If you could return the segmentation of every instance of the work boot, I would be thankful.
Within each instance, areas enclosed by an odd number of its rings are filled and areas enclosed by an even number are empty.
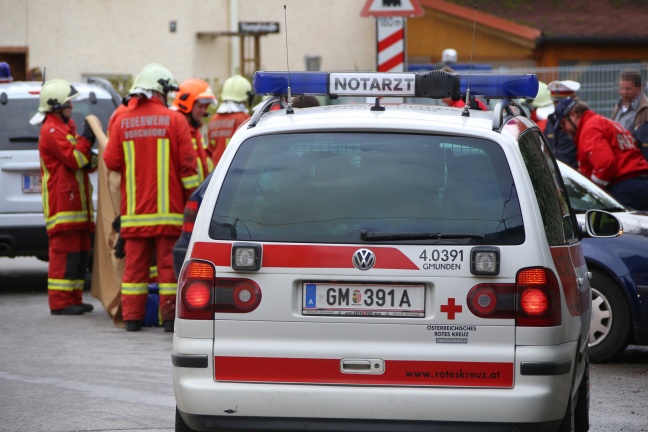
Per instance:
[[[125,320],[125,325],[126,331],[140,331],[142,328],[142,321],[138,320]]]
[[[85,303],[81,303],[82,308],[83,306],[84,312],[89,312],[93,311],[94,308],[92,304]]]
[[[51,314],[54,315],[80,315],[84,313],[84,309],[83,306],[79,305],[73,305],[57,310],[51,310]]]
[[[167,332],[174,332],[174,320],[164,320],[163,323],[164,331]]]

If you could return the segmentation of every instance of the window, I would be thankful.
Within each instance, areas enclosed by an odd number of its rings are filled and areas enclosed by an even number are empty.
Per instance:
[[[542,217],[547,239],[550,245],[561,245],[575,238],[573,219],[570,213],[567,195],[564,191],[559,180],[559,172],[555,162],[551,155],[547,144],[537,130],[529,130],[521,135],[519,139],[520,149],[535,192]]]
[[[484,236],[483,242],[491,244],[521,244],[525,239],[517,195],[504,153],[495,142],[473,138],[399,134],[347,133],[306,133],[269,135],[251,138],[241,145],[226,176],[213,214],[210,236],[215,239],[265,241],[336,243],[358,243],[362,230],[378,233],[446,233]],[[444,240],[455,244],[482,243],[480,239],[466,238],[457,240]],[[408,240],[403,243],[442,243],[437,240]]]

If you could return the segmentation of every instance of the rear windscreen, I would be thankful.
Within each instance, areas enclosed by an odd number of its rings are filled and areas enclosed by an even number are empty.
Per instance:
[[[524,240],[523,223],[515,186],[504,154],[499,145],[491,141],[476,138],[401,134],[343,133],[301,133],[261,136],[250,138],[240,146],[227,173],[216,203],[210,228],[210,236],[215,239],[228,240],[334,243],[388,243],[521,244]],[[439,240],[437,233],[447,238]],[[388,241],[384,236],[394,234]]]
[[[37,149],[40,126],[32,126],[29,121],[38,111],[39,102],[38,98],[22,99],[11,99],[5,104],[0,104],[0,150],[33,150]],[[99,118],[105,128],[111,115],[116,107],[112,99],[98,99],[95,103],[91,103],[90,99],[73,100],[72,116],[77,126],[77,133],[82,133],[83,123],[86,115],[93,114]]]

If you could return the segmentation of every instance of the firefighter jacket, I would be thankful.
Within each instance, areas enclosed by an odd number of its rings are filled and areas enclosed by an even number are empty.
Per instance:
[[[600,186],[606,186],[641,175],[648,174],[648,163],[636,145],[632,134],[619,124],[592,111],[586,111],[581,116],[575,138],[578,154],[579,169],[582,173]]]
[[[94,231],[94,210],[92,200],[92,186],[89,180],[91,153],[91,143],[85,138],[76,136],[76,126],[72,118],[66,123],[52,114],[47,114],[41,127],[38,146],[40,158],[42,181],[42,197],[44,213],[48,235],[63,231],[74,230]]]
[[[208,143],[207,152],[212,160],[215,167],[220,159],[230,139],[239,126],[250,117],[246,112],[233,112],[231,113],[217,113],[212,116],[208,125]]]
[[[109,170],[121,173],[121,236],[126,239],[135,237],[180,236],[185,202],[189,196],[198,185],[197,162],[192,146],[189,127],[183,115],[169,109],[159,99],[142,97],[138,99],[116,118],[109,132],[109,139],[103,156],[106,166]]]
[[[212,160],[208,155],[201,130],[202,128],[202,123],[195,126],[189,124],[192,140],[192,144],[196,155],[197,161],[198,179],[200,184],[214,167]]]

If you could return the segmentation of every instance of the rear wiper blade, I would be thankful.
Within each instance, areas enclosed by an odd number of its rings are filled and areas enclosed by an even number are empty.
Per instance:
[[[38,136],[24,136],[22,137],[11,137],[9,138],[9,142],[38,142],[39,138]]]
[[[478,234],[456,233],[439,233],[423,232],[401,233],[377,232],[369,232],[366,230],[362,230],[360,236],[362,240],[370,241],[389,240],[421,240],[432,239],[436,240],[453,239],[483,239],[485,235]]]

